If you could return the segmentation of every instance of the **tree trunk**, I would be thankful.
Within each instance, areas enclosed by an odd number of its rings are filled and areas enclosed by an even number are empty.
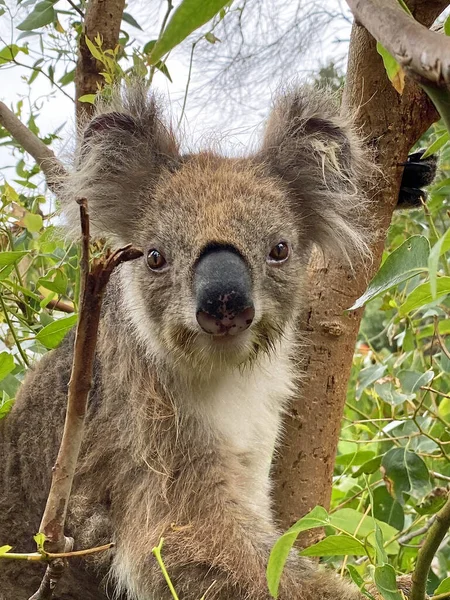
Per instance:
[[[118,42],[122,17],[125,5],[125,0],[90,0],[87,2],[82,34],[79,41],[78,56],[75,79],[76,115],[78,121],[91,115],[93,108],[92,104],[79,102],[80,97],[87,94],[95,94],[105,81],[99,72],[104,71],[104,66],[93,57],[86,43],[86,37],[93,42],[96,36],[100,35],[103,41],[102,50],[114,49]]]
[[[372,261],[357,265],[354,272],[340,260],[329,257],[324,261],[316,252],[309,265],[310,301],[300,322],[300,330],[306,333],[308,348],[299,361],[299,368],[305,371],[305,380],[285,419],[285,434],[282,447],[274,465],[276,509],[281,526],[285,529],[318,504],[329,508],[335,457],[355,344],[363,311],[344,313],[363,292],[380,265],[386,234],[398,196],[402,172],[399,163],[405,161],[411,147],[439,116],[424,93],[411,81],[407,81],[403,95],[396,93],[387,77],[374,40],[363,27],[354,24],[351,39],[349,61],[342,110],[356,114],[356,124],[374,152],[376,161],[381,170],[376,189],[372,190],[373,206],[371,227],[374,237],[371,244]],[[409,2],[417,20],[429,27],[442,11],[443,2]],[[308,545],[318,534],[313,532],[300,542]]]

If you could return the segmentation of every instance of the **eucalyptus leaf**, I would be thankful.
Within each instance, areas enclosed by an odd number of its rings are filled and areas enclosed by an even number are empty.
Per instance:
[[[18,25],[17,28],[22,31],[30,31],[44,26],[54,22],[56,15],[54,7],[55,2],[51,0],[46,0],[37,3],[31,13],[27,16],[25,20]]]
[[[212,19],[230,0],[183,0],[174,13],[162,34],[160,38],[156,43],[149,57],[152,64],[156,64],[161,58],[181,42],[191,33]]]
[[[42,343],[45,346],[50,349],[56,348],[61,343],[65,336],[76,323],[77,321],[77,315],[71,315],[71,316],[59,319],[47,325],[36,334],[36,339]]]
[[[426,271],[428,264],[428,259],[430,251],[430,246],[428,240],[423,236],[417,235],[409,238],[399,247],[389,255],[375,276],[370,283],[366,291],[355,303],[350,309],[351,311],[363,306],[370,300],[385,292],[396,285],[409,279],[422,272]]]

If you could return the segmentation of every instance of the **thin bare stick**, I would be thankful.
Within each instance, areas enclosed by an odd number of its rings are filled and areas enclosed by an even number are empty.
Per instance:
[[[0,102],[0,123],[8,132],[35,160],[44,173],[48,185],[53,191],[57,190],[59,182],[67,173],[63,165],[55,156],[52,150],[46,145],[22,123],[10,109],[2,102]]]
[[[415,568],[412,578],[412,584],[410,596],[410,600],[424,600],[426,596],[426,584],[432,561],[443,539],[447,533],[450,527],[450,495],[448,495],[446,503],[442,509],[437,513],[422,546],[419,551]]]
[[[67,411],[62,440],[52,474],[52,482],[40,528],[40,532],[46,536],[45,550],[51,553],[66,553],[71,551],[72,541],[63,534],[69,499],[83,435],[88,396],[93,378],[93,369],[101,306],[106,286],[114,269],[121,263],[142,256],[142,252],[134,247],[127,246],[95,260],[90,267],[89,254],[89,218],[86,199],[81,199],[79,203],[82,234],[81,253],[81,276],[82,284],[79,316],[76,334],[71,376],[69,383]],[[51,561],[38,591],[32,596],[32,600],[47,600],[52,597],[54,588],[64,569],[65,558],[59,558]]]

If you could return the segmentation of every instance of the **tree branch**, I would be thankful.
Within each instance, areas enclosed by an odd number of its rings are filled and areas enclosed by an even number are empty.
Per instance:
[[[357,23],[363,25],[392,55],[407,72],[420,79],[421,83],[431,82],[440,86],[450,83],[450,38],[429,29],[417,21],[403,9],[397,0],[347,0]]]
[[[48,186],[56,193],[60,181],[67,173],[63,165],[55,156],[52,150],[46,145],[22,123],[10,109],[2,102],[0,102],[0,123],[7,131],[35,160],[45,175]]]
[[[86,198],[79,201],[82,233],[81,254],[81,269],[82,285],[79,317],[76,334],[71,376],[69,383],[67,411],[61,443],[52,474],[52,482],[40,528],[40,532],[46,536],[45,549],[52,553],[63,553],[70,552],[73,541],[63,535],[69,499],[83,435],[88,396],[91,386],[93,375],[95,353],[102,301],[106,287],[112,272],[119,264],[142,256],[142,252],[134,247],[127,246],[112,253],[107,254],[89,265],[89,218]],[[66,559],[58,558],[50,562],[40,587],[30,600],[46,600],[52,597],[53,590],[64,569]]]
[[[424,600],[426,596],[426,585],[432,561],[441,543],[450,527],[450,494],[446,503],[442,509],[438,512],[431,526],[423,544],[419,551],[414,572],[412,576],[412,586],[410,596],[410,600]]]

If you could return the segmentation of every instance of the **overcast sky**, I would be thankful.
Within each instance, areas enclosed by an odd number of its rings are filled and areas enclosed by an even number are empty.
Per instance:
[[[203,48],[200,69],[194,57],[192,84],[192,94],[188,98],[182,129],[190,146],[195,146],[204,135],[221,139],[229,152],[234,152],[240,145],[253,141],[252,133],[262,121],[267,111],[274,93],[282,81],[284,60],[280,60],[280,77],[274,77],[272,83],[260,89],[252,97],[252,82],[246,88],[246,82],[241,82],[245,90],[245,100],[238,105],[230,102],[230,110],[226,110],[226,97],[216,102],[217,90],[209,97],[208,90],[203,88],[201,94],[195,93],[204,84],[202,72],[208,59],[207,48]],[[29,104],[38,100],[41,106],[38,123],[43,135],[64,124],[60,134],[63,140],[55,143],[54,150],[61,156],[68,156],[73,146],[74,131],[73,102],[57,90],[50,95],[51,87],[47,79],[40,75],[29,87],[23,79],[30,76],[30,71],[15,66],[0,69],[0,98],[9,105],[16,103],[21,97],[25,97],[24,110],[25,115]],[[338,0],[325,0],[328,9],[345,12],[348,19],[335,19],[308,44],[310,50],[299,55],[298,76],[303,78],[331,59],[340,59],[342,64],[346,51],[350,29],[349,14],[345,5]],[[172,118],[175,123],[180,112],[188,74],[190,43],[186,41],[169,59],[167,64],[172,77],[173,84],[160,74],[155,79],[155,85],[166,100]],[[156,36],[158,17],[154,10],[150,10],[148,0],[130,0],[127,10],[137,19],[144,31],[126,26],[129,33],[140,43],[144,43]],[[0,17],[0,33],[2,44],[15,42],[19,33],[15,27],[33,7],[25,2],[18,14],[14,0],[6,0],[13,12],[14,20],[6,13]],[[298,8],[298,1],[284,1],[282,10],[288,15]],[[12,162],[0,147],[0,165],[4,169],[5,165]],[[20,54],[21,61],[31,64],[32,59]],[[73,97],[73,87],[69,86],[64,90]],[[64,8],[64,0],[60,0],[57,8]],[[30,45],[37,44],[32,38],[27,38]]]

